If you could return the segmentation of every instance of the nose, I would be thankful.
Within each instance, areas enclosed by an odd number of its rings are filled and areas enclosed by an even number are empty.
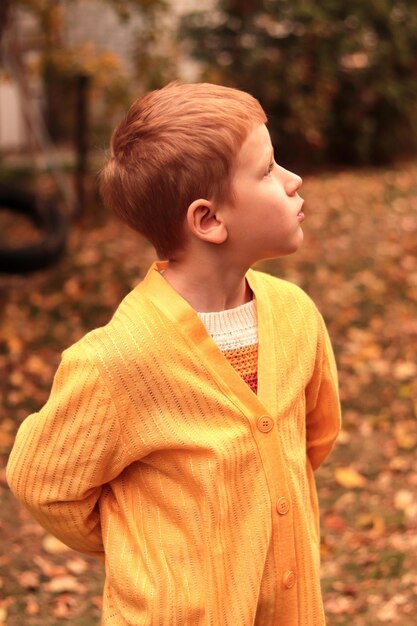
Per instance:
[[[283,168],[286,179],[284,185],[285,190],[287,195],[291,196],[295,195],[302,185],[302,178],[296,174]]]

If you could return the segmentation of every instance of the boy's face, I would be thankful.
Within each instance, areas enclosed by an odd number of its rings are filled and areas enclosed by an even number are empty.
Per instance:
[[[297,251],[303,240],[303,232],[300,225],[305,216],[302,212],[303,199],[297,193],[302,183],[302,179],[275,163],[270,136],[265,124],[261,124],[249,133],[238,154],[232,184],[234,199],[232,206],[225,207],[224,216],[229,235],[229,243],[244,262],[250,265],[259,260],[287,255]]]

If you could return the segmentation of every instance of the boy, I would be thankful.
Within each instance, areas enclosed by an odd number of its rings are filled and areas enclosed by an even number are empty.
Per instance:
[[[43,526],[73,548],[105,558],[106,572],[102,624],[114,626],[323,626],[324,620],[319,581],[319,534],[317,501],[313,472],[329,453],[337,435],[340,421],[335,365],[323,320],[310,299],[297,286],[249,269],[258,260],[295,253],[302,241],[303,202],[298,193],[302,180],[275,163],[264,112],[258,102],[245,92],[209,84],[171,84],[136,101],[112,136],[111,155],[101,175],[102,198],[122,218],[151,241],[162,261],[154,264],[141,284],[123,300],[109,324],[92,332],[64,353],[47,405],[21,425],[8,467],[9,485]]]

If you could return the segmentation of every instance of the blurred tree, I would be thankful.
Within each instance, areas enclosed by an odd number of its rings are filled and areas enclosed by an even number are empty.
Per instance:
[[[0,4],[0,39],[1,39],[3,32],[6,27],[7,23],[12,0],[3,0]]]
[[[142,17],[142,27],[137,33],[132,58],[135,69],[135,75],[143,91],[148,91],[159,88],[177,78],[180,51],[176,37],[176,24],[178,17],[173,14],[172,10],[166,10],[166,7],[155,7],[154,11],[149,11]]]
[[[33,16],[37,25],[36,35],[20,44],[23,51],[34,50],[38,53],[37,69],[43,79],[46,97],[46,115],[52,136],[57,139],[68,138],[69,121],[71,106],[62,107],[62,93],[71,101],[77,97],[73,95],[74,85],[78,84],[82,76],[89,80],[91,89],[101,97],[101,105],[106,102],[104,118],[111,118],[112,109],[117,109],[120,103],[124,108],[129,100],[129,78],[120,58],[112,49],[112,42],[110,37],[107,50],[99,50],[94,42],[93,33],[80,44],[68,43],[68,9],[80,5],[76,0],[15,0],[14,7],[22,9]],[[128,22],[133,16],[140,15],[144,23],[151,18],[153,13],[164,5],[164,0],[104,0],[111,8],[122,22]],[[143,50],[144,56],[148,52]]]
[[[343,3],[338,0],[323,0],[319,3],[308,0],[219,0],[216,10],[196,12],[187,16],[182,25],[181,36],[188,39],[192,54],[204,64],[204,78],[213,82],[221,82],[247,90],[260,99],[270,118],[270,127],[274,142],[283,146],[284,156],[287,162],[315,163],[325,161],[349,163],[383,163],[417,151],[417,3],[412,0],[353,0]]]
[[[104,131],[107,140],[115,115],[119,116],[121,108],[125,109],[130,100],[129,85],[131,81],[119,55],[112,50],[112,42],[110,37],[107,51],[95,45],[94,33],[87,33],[80,44],[71,43],[69,9],[81,10],[87,3],[74,0],[0,0],[0,22],[2,26],[0,37],[6,34],[5,51],[7,69],[13,73],[19,84],[23,99],[29,107],[32,99],[39,100],[39,89],[32,89],[32,84],[42,84],[43,111],[49,136],[56,142],[70,141],[75,149],[75,184],[77,200],[76,212],[80,213],[85,205],[86,191],[85,186],[88,169],[88,154],[92,139],[97,144],[100,139],[96,132]],[[164,0],[105,0],[119,19],[126,22],[134,15],[140,15],[144,24],[147,24],[154,12],[164,6]],[[47,148],[46,134],[43,133],[42,145],[37,145],[37,149],[43,150]],[[92,2],[93,9],[100,13],[103,9],[99,2]],[[32,18],[31,25],[25,19],[29,14]],[[148,50],[143,50],[141,54],[146,55]]]

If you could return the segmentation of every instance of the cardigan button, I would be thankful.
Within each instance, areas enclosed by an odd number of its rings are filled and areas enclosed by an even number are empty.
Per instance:
[[[257,421],[257,427],[260,432],[266,433],[271,431],[274,425],[274,423],[271,417],[267,416],[261,416]]]
[[[294,571],[289,570],[285,573],[283,583],[284,581],[284,586],[288,589],[292,588],[295,584],[296,580],[296,575]]]
[[[280,497],[277,503],[277,511],[280,515],[284,515],[288,513],[290,506],[288,499],[284,497]]]

